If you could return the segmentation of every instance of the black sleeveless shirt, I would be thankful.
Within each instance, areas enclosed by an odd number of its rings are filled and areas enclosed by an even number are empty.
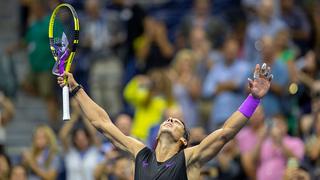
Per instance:
[[[147,147],[145,147],[137,154],[135,162],[135,180],[187,180],[187,176],[184,151],[183,150],[176,154],[172,157],[164,162],[157,162],[155,154],[155,152]]]

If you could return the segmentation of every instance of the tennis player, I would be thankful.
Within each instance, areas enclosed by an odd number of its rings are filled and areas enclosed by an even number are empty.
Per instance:
[[[254,80],[249,79],[249,89],[250,93],[238,110],[229,117],[221,129],[216,130],[206,137],[199,145],[187,148],[189,136],[186,127],[182,120],[175,118],[169,118],[162,123],[159,130],[157,138],[157,145],[155,150],[150,149],[139,141],[131,137],[124,135],[111,121],[107,113],[92,100],[86,93],[80,85],[76,82],[71,73],[64,74],[67,78],[71,93],[80,105],[82,110],[95,128],[102,133],[115,145],[129,152],[135,158],[135,180],[188,180],[199,179],[200,175],[200,168],[207,162],[217,155],[224,145],[236,135],[252,115],[259,104],[261,98],[268,92],[272,78],[271,70],[265,63],[261,67],[257,64],[255,68],[254,76]],[[58,77],[58,84],[62,87],[64,86],[63,77]]]

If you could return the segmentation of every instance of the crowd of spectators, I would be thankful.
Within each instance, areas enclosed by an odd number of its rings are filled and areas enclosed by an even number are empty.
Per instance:
[[[160,122],[171,116],[182,118],[191,131],[189,146],[198,145],[205,136],[221,126],[238,107],[248,94],[247,78],[251,78],[253,69],[256,64],[266,63],[271,67],[274,77],[269,91],[245,128],[212,160],[201,171],[201,179],[256,179],[260,180],[301,179],[320,179],[320,1],[314,0],[303,1],[291,0],[119,0],[20,0],[20,42],[8,42],[9,46],[3,51],[9,55],[22,48],[27,52],[30,65],[29,74],[19,88],[27,93],[41,97],[47,105],[49,124],[36,126],[29,148],[18,157],[19,161],[12,161],[5,152],[6,126],[14,115],[14,96],[4,89],[0,89],[0,180],[13,179],[95,179],[128,180],[133,179],[134,162],[126,152],[113,146],[103,135],[98,133],[83,115],[79,106],[72,99],[71,104],[72,113],[70,121],[61,125],[58,103],[59,89],[51,72],[53,60],[49,47],[47,33],[50,13],[55,6],[62,2],[70,3],[76,8],[80,21],[80,44],[72,69],[75,78],[95,101],[108,112],[115,124],[125,135],[134,137],[144,142],[150,147],[154,147]]]

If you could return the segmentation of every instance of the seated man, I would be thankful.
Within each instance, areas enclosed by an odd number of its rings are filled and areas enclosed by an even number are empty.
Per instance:
[[[175,118],[169,118],[161,124],[158,134],[156,149],[152,150],[148,148],[142,143],[130,137],[123,134],[112,122],[106,112],[90,99],[81,86],[74,79],[72,74],[68,73],[63,74],[68,78],[68,85],[71,90],[71,93],[80,105],[84,113],[95,128],[102,133],[113,142],[116,146],[121,147],[130,153],[135,160],[135,171],[134,175],[136,180],[145,179],[156,179],[160,180],[177,179],[199,179],[200,173],[200,169],[204,164],[217,155],[217,154],[227,142],[231,140],[247,122],[259,104],[261,98],[268,92],[272,77],[270,68],[265,64],[261,67],[257,64],[255,68],[254,80],[249,79],[250,94],[237,111],[233,113],[229,119],[225,123],[222,128],[213,132],[200,142],[200,144],[189,148],[187,148],[189,136],[186,126],[182,120]],[[58,83],[61,87],[65,86],[64,77],[58,77]]]

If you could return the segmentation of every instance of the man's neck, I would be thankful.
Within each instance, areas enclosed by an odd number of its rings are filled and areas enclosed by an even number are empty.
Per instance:
[[[163,134],[159,137],[157,146],[155,150],[156,156],[157,161],[159,162],[163,162],[169,159],[173,156],[178,152],[180,147],[179,143],[174,142],[171,136],[166,134]]]

